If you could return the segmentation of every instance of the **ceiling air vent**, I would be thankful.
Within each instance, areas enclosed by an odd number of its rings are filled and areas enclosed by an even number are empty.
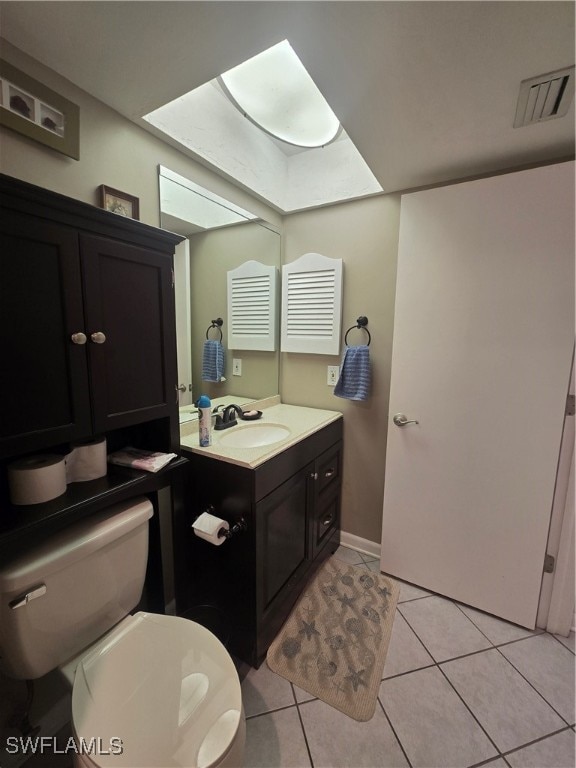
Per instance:
[[[525,80],[521,82],[514,123],[515,128],[524,126],[564,116],[568,112],[574,93],[574,66],[568,68],[545,74]]]

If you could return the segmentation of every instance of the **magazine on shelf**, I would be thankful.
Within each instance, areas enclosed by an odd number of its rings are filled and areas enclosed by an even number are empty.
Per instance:
[[[108,462],[114,464],[133,468],[150,472],[157,472],[175,458],[177,458],[177,454],[171,453],[154,452],[130,447],[126,447],[121,450],[108,455]]]

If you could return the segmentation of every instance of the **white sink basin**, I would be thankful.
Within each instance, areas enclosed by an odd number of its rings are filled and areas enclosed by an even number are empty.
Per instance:
[[[290,434],[290,430],[282,425],[270,424],[253,424],[240,427],[233,427],[219,438],[218,443],[223,446],[233,448],[248,448],[259,447],[273,444],[287,438]]]

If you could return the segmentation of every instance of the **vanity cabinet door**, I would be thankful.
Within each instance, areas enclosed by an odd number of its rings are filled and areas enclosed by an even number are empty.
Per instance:
[[[81,234],[80,241],[82,260],[90,379],[92,392],[94,431],[98,433],[167,416],[175,409],[176,362],[174,306],[171,261],[164,254],[102,237]]]
[[[13,211],[2,210],[0,221],[0,347],[2,354],[0,369],[0,398],[2,413],[0,424],[0,457],[15,455],[84,437],[90,433],[90,414],[85,337],[78,335],[85,333],[77,233],[73,229]]]
[[[308,465],[272,492],[256,506],[256,524],[257,552],[256,561],[257,619],[261,627],[265,629],[265,636],[259,636],[259,644],[267,645],[286,618],[285,605],[309,566],[308,552],[307,515],[310,502],[310,479],[314,465]]]

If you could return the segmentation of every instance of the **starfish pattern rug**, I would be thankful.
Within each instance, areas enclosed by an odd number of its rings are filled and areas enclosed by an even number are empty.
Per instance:
[[[272,670],[301,688],[358,721],[368,721],[375,712],[378,693],[391,634],[399,592],[399,585],[387,576],[341,562],[330,556],[307,587],[267,652],[267,663]]]

